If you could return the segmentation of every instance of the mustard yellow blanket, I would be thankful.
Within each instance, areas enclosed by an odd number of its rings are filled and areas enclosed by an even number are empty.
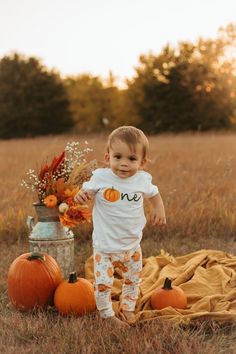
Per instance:
[[[211,250],[199,250],[199,251],[178,257],[174,257],[164,252],[157,256],[152,256],[143,260],[142,281],[140,288],[140,295],[137,304],[134,322],[144,320],[150,320],[158,317],[175,320],[179,322],[188,322],[189,320],[202,318],[207,319],[215,319],[225,321],[236,321],[236,256],[231,255],[221,251]],[[188,304],[187,308],[183,310],[168,307],[162,310],[152,310],[150,304],[150,298],[153,291],[157,288],[162,287],[166,277],[173,279],[172,284],[181,287],[187,296]],[[119,310],[120,299],[122,284],[121,275],[118,268],[115,273],[114,285],[112,289],[112,298],[114,310],[118,316],[122,316]],[[91,281],[94,281],[93,270],[93,260],[91,256],[87,261],[85,267],[85,277]]]

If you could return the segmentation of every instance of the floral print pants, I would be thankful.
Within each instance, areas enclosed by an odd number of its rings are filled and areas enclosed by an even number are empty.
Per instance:
[[[122,272],[123,278],[122,293],[121,310],[134,311],[136,302],[139,294],[139,285],[141,281],[140,276],[142,268],[142,254],[140,246],[132,250],[120,253],[104,253],[95,250],[93,255],[94,259],[95,291],[95,296],[97,308],[99,310],[101,317],[105,318],[114,316],[114,312],[112,308],[111,293],[114,277],[114,272],[118,267]]]

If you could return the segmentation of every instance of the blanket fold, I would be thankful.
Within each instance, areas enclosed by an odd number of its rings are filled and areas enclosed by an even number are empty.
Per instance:
[[[236,257],[225,252],[214,250],[199,250],[199,251],[177,257],[174,257],[163,251],[157,256],[153,256],[143,259],[142,280],[140,287],[140,295],[136,307],[136,315],[133,322],[154,319],[158,317],[166,318],[181,322],[187,322],[191,320],[200,318],[227,321],[236,321]],[[182,310],[170,307],[160,310],[153,310],[150,305],[150,298],[154,290],[163,286],[164,281],[166,277],[172,279],[172,284],[181,287],[187,296],[188,304],[186,309]],[[122,316],[119,309],[122,285],[122,274],[115,268],[115,277],[112,289],[112,298],[114,310],[117,316]],[[94,281],[93,268],[93,258],[91,257],[86,261],[85,268],[85,277],[92,282]]]

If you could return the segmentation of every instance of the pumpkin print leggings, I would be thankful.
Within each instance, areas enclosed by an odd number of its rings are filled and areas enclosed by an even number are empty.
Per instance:
[[[123,277],[122,293],[121,310],[134,311],[136,302],[139,294],[139,285],[141,281],[140,276],[142,268],[142,254],[140,246],[138,248],[120,253],[104,253],[94,250],[94,260],[95,290],[95,294],[96,304],[102,318],[107,318],[115,315],[112,308],[111,293],[114,277],[114,272],[117,268],[122,271]]]

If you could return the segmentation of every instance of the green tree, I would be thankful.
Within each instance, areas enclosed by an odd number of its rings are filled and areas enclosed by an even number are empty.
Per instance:
[[[42,65],[38,59],[32,57],[27,58],[15,53],[15,54],[3,57],[0,62],[0,138],[6,138],[42,135],[52,133],[60,133],[65,131],[72,127],[73,123],[69,110],[69,103],[64,86],[58,74],[49,71]]]
[[[75,129],[79,132],[87,132],[98,131],[102,128],[103,108],[103,99],[102,95],[103,87],[101,80],[97,77],[93,77],[87,74],[83,74],[76,77],[68,77],[64,82],[68,95],[70,102],[70,109],[75,125]]]
[[[233,39],[236,32],[233,26],[221,30],[221,35],[215,40],[207,40],[199,39],[196,44],[181,42],[176,49],[167,44],[158,56],[150,55],[140,56],[140,64],[136,71],[136,75],[128,84],[129,96],[140,120],[140,127],[151,133],[163,131],[203,130],[229,128],[233,127],[235,119],[235,91],[236,85],[234,61],[226,56],[226,53],[234,47]]]
[[[134,122],[130,113],[126,91],[118,89],[115,85],[115,79],[110,73],[110,77],[107,82],[103,82],[99,77],[94,77],[91,75],[83,74],[76,77],[70,77],[65,80],[65,87],[67,88],[68,96],[70,100],[70,110],[72,115],[78,132],[93,132],[100,131],[105,129],[110,130],[115,128],[123,124]]]
[[[116,80],[111,71],[109,77],[107,81],[104,85],[105,106],[104,113],[107,117],[109,122],[107,128],[110,130],[114,129],[122,125],[137,125],[139,121],[135,111],[133,109],[132,105],[130,104],[130,100],[129,93],[127,89],[119,89],[116,85]]]

